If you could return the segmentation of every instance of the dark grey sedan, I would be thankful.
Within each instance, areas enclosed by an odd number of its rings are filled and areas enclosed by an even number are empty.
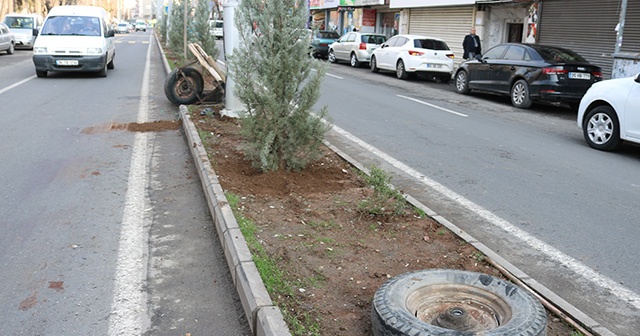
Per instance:
[[[517,108],[529,108],[535,101],[558,102],[564,102],[576,109],[581,99],[592,84],[603,79],[600,67],[591,64],[581,56],[571,50],[550,46],[530,44],[506,43],[494,47],[475,59],[464,62],[455,73],[455,84],[457,92],[464,93],[474,90],[510,95],[512,103]]]

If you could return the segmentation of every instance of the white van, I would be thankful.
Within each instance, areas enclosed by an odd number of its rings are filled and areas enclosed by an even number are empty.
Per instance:
[[[41,15],[35,14],[24,14],[13,13],[5,15],[4,22],[8,26],[10,31],[14,33],[15,39],[15,48],[18,49],[22,48],[27,49],[32,49],[39,32],[39,28],[41,28],[43,23],[43,19]]]
[[[210,34],[214,36],[215,38],[219,39],[223,37],[223,21],[221,20],[209,20]]]
[[[107,12],[102,7],[86,6],[58,6],[51,9],[45,20],[39,36],[35,41],[33,59],[37,77],[46,77],[48,71],[75,72],[97,72],[98,76],[107,77],[107,69],[114,69],[115,48],[114,41],[115,32],[108,24],[109,20]]]

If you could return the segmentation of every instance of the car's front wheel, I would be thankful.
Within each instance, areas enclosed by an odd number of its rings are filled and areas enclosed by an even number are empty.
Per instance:
[[[526,81],[520,78],[512,87],[511,92],[511,100],[514,107],[526,109],[532,106],[533,102],[532,99],[531,101],[528,85]]]
[[[39,78],[43,78],[47,77],[47,72],[46,70],[40,71],[41,70],[36,70],[36,76]]]
[[[13,54],[15,49],[14,44],[15,43],[11,42],[9,47],[10,48],[6,50],[7,54]]]
[[[356,54],[354,53],[352,53],[350,59],[350,65],[353,67],[358,67],[362,64],[358,61]]]
[[[455,80],[455,85],[457,93],[466,94],[470,92],[470,90],[468,86],[468,76],[466,71],[462,70],[461,70],[456,73]]]
[[[379,68],[377,66],[377,61],[375,56],[371,56],[370,63],[370,68],[372,72],[377,73],[379,72]]]
[[[584,137],[589,146],[596,149],[607,151],[616,149],[621,143],[619,121],[614,109],[607,105],[599,106],[592,109],[587,113],[583,123],[583,131]]]
[[[402,79],[404,80],[409,78],[409,74],[406,72],[405,65],[402,59],[397,62],[396,69],[396,75],[398,79]]]

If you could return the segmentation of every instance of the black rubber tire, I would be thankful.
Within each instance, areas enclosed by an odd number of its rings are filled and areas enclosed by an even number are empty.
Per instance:
[[[14,53],[15,49],[14,43],[12,43],[14,42],[10,43],[9,49],[6,50],[6,53],[10,55]]]
[[[107,64],[107,69],[114,69],[115,67],[114,62],[115,56],[114,56],[111,61]]]
[[[375,56],[371,56],[370,63],[370,68],[373,73],[377,73],[379,72],[379,68],[377,66],[377,62]]]
[[[328,53],[328,61],[331,63],[338,63],[338,61],[336,57],[335,58],[335,53],[331,48]]]
[[[527,83],[524,79],[520,79],[514,83],[511,89],[510,95],[513,106],[519,108],[526,109],[531,107],[533,103],[532,99],[530,97],[530,93],[529,88]]]
[[[352,53],[350,57],[350,65],[355,68],[359,67],[361,66],[361,62],[359,62],[355,53]]]
[[[97,74],[98,77],[107,77],[107,70],[108,66],[105,64],[103,68],[101,69],[103,70],[98,71]]]
[[[606,151],[612,151],[619,147],[622,142],[620,138],[620,129],[618,117],[613,108],[607,105],[601,105],[589,110],[585,115],[583,122],[583,134],[586,141],[589,146],[595,149]]]
[[[175,105],[188,105],[196,103],[202,95],[204,88],[204,81],[202,76],[199,71],[192,67],[182,68],[183,77],[179,72],[180,69],[174,69],[165,80],[164,87],[165,95],[169,101]]]
[[[530,294],[510,282],[485,274],[459,270],[439,269],[431,269],[405,273],[391,279],[383,284],[374,295],[371,315],[373,336],[431,335],[429,336],[469,336],[473,335],[494,336],[546,336],[547,314],[541,303]],[[446,328],[422,321],[417,317],[428,308],[432,308],[436,305],[442,306],[448,304],[455,306],[471,306],[495,312],[498,319],[505,318],[494,328],[469,331],[463,331]],[[429,297],[431,301],[420,300]]]
[[[463,94],[468,94],[470,91],[468,84],[468,75],[466,71],[462,70],[461,70],[456,73],[455,80],[455,87],[457,92]]]
[[[47,76],[47,72],[46,70],[42,71],[36,70],[36,76],[39,78],[46,78]]]
[[[401,60],[399,60],[396,65],[396,77],[399,79],[405,80],[409,78],[409,75],[406,70],[404,62]]]

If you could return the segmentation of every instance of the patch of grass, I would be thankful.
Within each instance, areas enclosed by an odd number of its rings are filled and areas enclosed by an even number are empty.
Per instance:
[[[445,235],[447,232],[447,230],[443,228],[437,231],[437,235]]]
[[[486,258],[483,253],[479,252],[474,252],[472,255],[473,258],[480,262],[484,262],[486,259]]]
[[[385,216],[402,215],[408,207],[405,197],[390,184],[391,176],[376,166],[371,166],[368,174],[361,172],[358,173],[366,185],[374,191],[370,198],[363,200],[358,204],[357,208],[360,213],[375,216]]]
[[[258,229],[254,222],[244,216],[238,208],[240,197],[232,193],[226,193],[226,196],[233,211],[241,231],[252,254],[252,258],[271,297],[275,304],[280,307],[284,318],[288,325],[293,335],[320,335],[320,323],[313,318],[317,315],[312,312],[300,312],[294,307],[287,305],[288,300],[292,298],[295,306],[299,303],[295,298],[295,293],[294,289],[296,282],[287,279],[285,272],[279,265],[283,262],[275,258],[271,257],[260,243],[256,236]],[[315,282],[314,278],[308,281]]]
[[[311,221],[307,224],[311,227],[315,229],[336,229],[340,227],[335,221],[329,220],[331,221],[322,221],[318,222],[314,221]]]

